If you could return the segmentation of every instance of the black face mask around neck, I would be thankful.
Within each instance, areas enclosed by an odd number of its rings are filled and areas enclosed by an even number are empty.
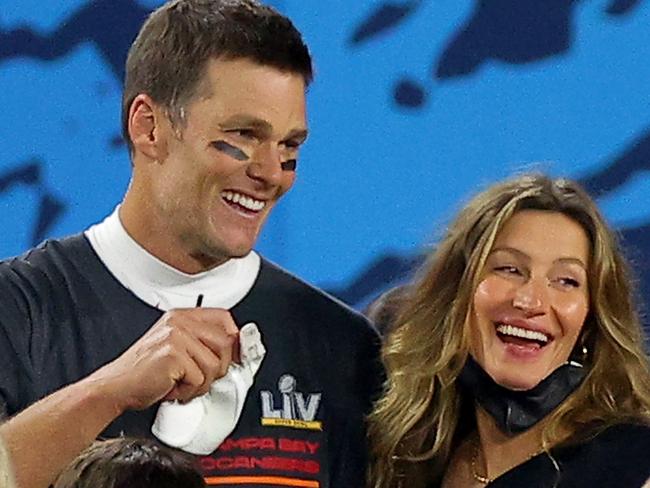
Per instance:
[[[566,399],[582,383],[587,371],[577,362],[568,362],[559,367],[532,389],[523,391],[510,390],[496,383],[470,355],[467,360],[458,378],[461,388],[468,396],[473,397],[480,406],[494,418],[501,431],[510,434],[517,434],[525,431],[540,421]]]

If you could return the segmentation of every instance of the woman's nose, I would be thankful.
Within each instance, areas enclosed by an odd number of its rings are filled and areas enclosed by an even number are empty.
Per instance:
[[[541,280],[529,279],[516,289],[512,302],[513,307],[529,314],[544,313],[547,301],[547,293],[548,287],[545,280]]]

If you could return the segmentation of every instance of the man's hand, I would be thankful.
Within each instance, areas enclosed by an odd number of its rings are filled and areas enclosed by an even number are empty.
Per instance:
[[[196,308],[173,310],[167,313],[122,355],[85,378],[49,395],[1,425],[0,432],[8,447],[15,469],[18,486],[32,488],[48,487],[56,475],[114,419],[127,409],[143,409],[162,399],[175,399],[186,401],[207,391],[214,380],[225,375],[232,360],[239,361],[238,330],[229,312],[222,309]],[[43,448],[44,439],[49,440],[45,455],[38,463],[34,464],[34,451]]]
[[[146,408],[160,400],[177,400],[185,402],[208,391],[213,381],[225,375],[232,361],[239,361],[239,350],[238,329],[230,313],[226,310],[214,308],[174,309],[166,313],[136,342],[126,352],[91,375],[88,379],[100,381],[120,411]]]

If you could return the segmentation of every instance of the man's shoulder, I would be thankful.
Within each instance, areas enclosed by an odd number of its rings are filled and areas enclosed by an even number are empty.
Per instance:
[[[68,265],[74,262],[85,261],[92,256],[92,249],[83,234],[79,233],[59,239],[46,240],[38,246],[28,250],[21,255],[4,259],[0,263],[0,278],[10,278],[16,275],[32,275],[37,276],[56,268]]]
[[[337,318],[345,322],[351,321],[358,324],[362,329],[366,329],[375,334],[374,328],[363,315],[327,292],[309,283],[278,265],[262,257],[260,273],[256,285],[268,296],[273,296],[279,303],[286,302],[290,303],[292,308],[305,309],[311,314],[316,310],[330,319]]]
[[[339,367],[331,370],[337,377],[334,382],[350,386],[356,392],[350,397],[367,399],[377,398],[384,376],[380,358],[381,340],[376,329],[366,317],[331,295],[299,278],[277,265],[263,259],[257,284],[259,295],[265,296],[266,302],[271,304],[275,316],[291,316],[294,323],[299,325],[292,330],[301,330],[311,338],[311,344],[317,344],[320,352],[311,357],[321,359],[324,368],[321,375],[328,376],[326,364],[338,363]]]
[[[259,279],[260,284],[267,288],[272,288],[276,294],[289,294],[293,296],[297,295],[305,299],[315,300],[326,305],[334,311],[339,313],[352,315],[365,320],[362,315],[340,300],[327,292],[306,281],[278,265],[262,257]]]
[[[47,240],[38,246],[27,251],[21,255],[0,261],[0,287],[6,294],[16,297],[38,297],[56,300],[73,293],[73,289],[79,291],[87,288],[88,282],[102,276],[102,265],[89,243],[82,233],[62,238]]]

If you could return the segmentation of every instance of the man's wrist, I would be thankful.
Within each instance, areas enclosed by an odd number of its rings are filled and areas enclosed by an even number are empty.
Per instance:
[[[106,417],[110,417],[110,421],[122,414],[129,408],[122,392],[115,380],[103,374],[102,368],[94,373],[71,386],[71,387],[79,392],[79,397],[84,407],[90,408]]]

